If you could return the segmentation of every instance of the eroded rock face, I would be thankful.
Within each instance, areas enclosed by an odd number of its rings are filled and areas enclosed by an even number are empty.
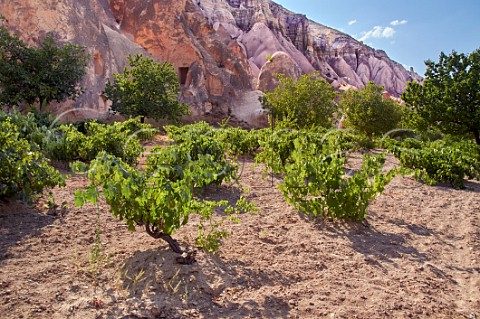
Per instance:
[[[288,77],[292,78],[297,79],[301,76],[302,72],[300,68],[296,63],[289,55],[284,52],[279,51],[272,55],[269,61],[266,62],[262,67],[260,71],[258,80],[257,89],[264,92],[270,92],[274,90],[279,84],[279,79],[275,76],[278,74],[282,74]]]
[[[421,81],[421,77],[411,70],[407,71],[403,66],[389,59],[385,52],[371,48],[345,34],[307,19],[304,15],[296,14],[269,0],[229,0],[225,2],[218,0],[197,0],[198,4],[213,25],[222,26],[245,47],[247,57],[249,61],[254,75],[258,75],[259,71],[267,61],[267,56],[279,51],[285,52],[291,57],[304,73],[311,72],[316,69],[337,88],[347,84],[355,87],[361,88],[370,81],[383,86],[392,96],[397,97],[403,92],[407,82],[412,80]]]
[[[172,63],[179,73],[180,80],[182,84],[182,100],[192,106],[192,112],[194,116],[213,112],[227,114],[229,105],[233,98],[242,92],[253,90],[254,77],[249,63],[247,59],[244,46],[231,36],[232,31],[221,24],[216,23],[206,15],[205,10],[210,10],[212,15],[216,16],[218,20],[234,23],[234,19],[229,11],[220,6],[221,2],[211,4],[211,7],[204,9],[198,5],[198,1],[184,0],[153,0],[149,1],[139,0],[128,1],[120,0],[110,0],[110,7],[122,31],[129,35],[134,42],[139,44],[155,57]]]
[[[75,101],[68,101],[60,104],[52,103],[51,107],[61,116],[60,120],[70,120],[88,117],[104,117],[108,107],[102,93],[107,79],[111,78],[113,74],[121,72],[126,62],[126,54],[144,51],[140,46],[129,40],[119,31],[116,23],[108,7],[107,0],[41,0],[23,0],[21,1],[0,1],[0,12],[6,19],[6,27],[32,46],[38,44],[47,34],[51,34],[60,43],[70,42],[85,46],[91,57],[87,72],[82,84],[86,91]]]
[[[147,52],[158,60],[171,62],[177,70],[182,87],[181,99],[192,106],[192,115],[216,114],[237,115],[243,119],[249,119],[248,112],[259,113],[260,104],[256,99],[256,89],[270,90],[275,87],[275,73],[280,72],[295,76],[317,70],[337,88],[349,85],[360,88],[371,80],[381,85],[394,97],[399,97],[409,80],[422,80],[412,70],[408,71],[399,64],[389,59],[385,52],[368,47],[347,35],[309,20],[303,15],[295,14],[268,0],[48,0],[24,0],[20,1],[0,1],[0,12],[8,21],[8,27],[23,39],[32,44],[36,43],[48,33],[53,33],[59,41],[69,41],[86,46],[92,57],[83,86],[88,90],[76,101],[61,104],[63,110],[74,107],[77,111],[82,108],[88,108],[100,113],[107,111],[107,106],[101,94],[107,79],[111,79],[113,74],[123,71],[128,53]],[[283,66],[267,61],[268,55],[273,55],[282,60]]]

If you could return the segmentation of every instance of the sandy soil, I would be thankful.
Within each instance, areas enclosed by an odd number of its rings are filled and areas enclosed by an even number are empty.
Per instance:
[[[224,225],[232,235],[223,241],[221,252],[215,255],[199,251],[195,265],[179,265],[165,243],[150,237],[140,229],[131,234],[122,222],[113,218],[104,203],[76,208],[73,203],[75,190],[87,184],[83,176],[70,177],[65,188],[54,189],[53,195],[58,207],[49,210],[44,199],[32,207],[16,202],[0,203],[0,318],[314,318],[480,318],[480,183],[469,181],[467,190],[455,190],[442,186],[425,186],[410,178],[397,176],[369,208],[367,220],[362,224],[313,220],[291,208],[276,188],[277,178],[262,178],[261,167],[254,167],[252,161],[243,159],[241,181],[242,188],[250,190],[247,197],[258,205],[258,213],[240,215],[241,223]],[[207,196],[235,200],[239,195],[239,187],[234,184],[208,189]],[[174,235],[184,247],[193,245],[196,232],[194,220]],[[97,246],[97,257],[91,256]]]

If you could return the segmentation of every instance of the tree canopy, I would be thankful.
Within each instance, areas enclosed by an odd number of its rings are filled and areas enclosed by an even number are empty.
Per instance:
[[[334,115],[338,108],[334,102],[334,100],[337,94],[331,85],[317,73],[303,74],[298,80],[281,75],[278,76],[280,81],[279,86],[272,92],[268,92],[265,97],[261,98],[262,106],[270,112],[274,119],[291,128],[310,128],[314,126],[319,126],[328,128],[332,127],[334,120]]]
[[[0,25],[0,104],[12,105],[42,103],[47,103],[54,100],[61,101],[71,98],[75,98],[83,92],[78,84],[85,74],[89,56],[84,47],[68,43],[62,46],[57,43],[50,34],[45,37],[38,48],[29,46],[16,36],[12,34],[4,27]]]
[[[384,88],[373,83],[369,82],[363,89],[355,90],[349,90],[344,93],[339,103],[340,108],[345,116],[345,126],[355,129],[369,137],[377,136],[386,133],[391,130],[396,128],[401,118],[401,109],[392,99],[383,99],[383,92]]]
[[[431,125],[444,133],[463,135],[467,133],[473,134],[476,142],[480,146],[480,48],[470,54],[458,53],[454,51],[448,55],[442,52],[437,63],[428,59],[425,63],[427,67],[423,84],[409,81],[402,98],[418,115]]]
[[[112,84],[109,80],[106,86],[104,93],[107,99],[112,101],[111,109],[115,112],[129,116],[141,116],[143,122],[143,117],[148,117],[156,120],[167,119],[177,121],[179,117],[189,113],[188,105],[183,104],[178,101],[178,96],[180,92],[180,87],[177,75],[172,65],[167,62],[158,63],[149,57],[143,57],[140,53],[133,56],[129,55],[128,58],[130,68],[125,67],[122,74],[114,74],[114,80]]]

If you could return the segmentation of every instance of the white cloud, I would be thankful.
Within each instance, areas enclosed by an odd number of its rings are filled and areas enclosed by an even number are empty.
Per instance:
[[[350,26],[356,23],[358,21],[355,19],[348,22],[349,27]]]
[[[393,28],[387,27],[383,29],[382,33],[382,37],[387,38],[393,37],[393,35],[394,35],[396,31]]]
[[[394,26],[403,25],[407,23],[409,21],[405,20],[394,20],[390,22],[390,25]]]
[[[392,38],[396,31],[392,28],[391,27],[387,27],[375,26],[373,29],[365,33],[359,40],[360,41],[364,41],[370,38]]]

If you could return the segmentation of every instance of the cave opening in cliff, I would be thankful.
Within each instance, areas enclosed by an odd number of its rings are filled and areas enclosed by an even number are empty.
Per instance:
[[[189,67],[179,67],[179,79],[180,85],[185,85],[187,80],[188,70],[189,72]]]

